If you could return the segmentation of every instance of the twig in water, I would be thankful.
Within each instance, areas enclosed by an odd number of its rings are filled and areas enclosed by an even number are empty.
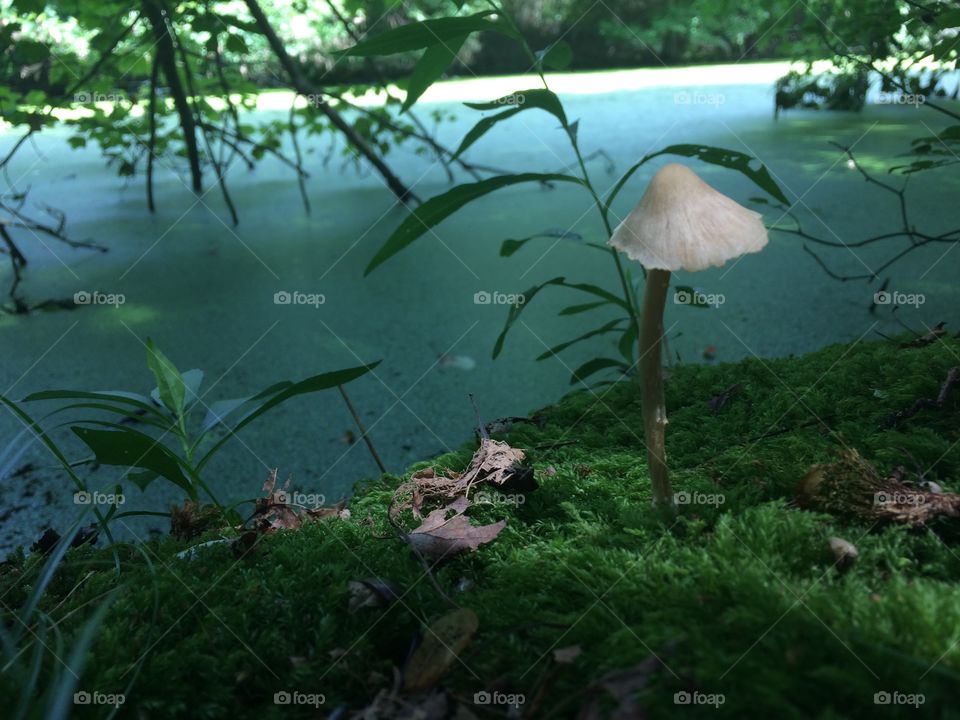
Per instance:
[[[342,385],[338,385],[338,388],[344,401],[356,424],[361,436],[368,448],[372,457],[377,465],[382,474],[386,474],[387,470],[384,465],[371,440],[365,427]]]

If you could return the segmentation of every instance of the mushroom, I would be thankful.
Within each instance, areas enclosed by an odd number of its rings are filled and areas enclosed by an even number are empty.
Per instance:
[[[667,164],[654,175],[638,205],[616,229],[608,243],[632,260],[639,261],[647,271],[639,333],[639,345],[644,432],[655,503],[672,510],[674,502],[666,465],[664,435],[666,420],[662,374],[661,341],[663,334],[663,315],[671,272],[679,270],[697,271],[722,264],[743,254],[760,251],[767,244],[767,232],[760,214],[747,209],[709,186],[690,169],[680,164]]]

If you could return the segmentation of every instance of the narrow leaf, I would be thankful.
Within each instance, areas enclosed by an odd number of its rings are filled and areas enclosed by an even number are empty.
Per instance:
[[[596,358],[585,363],[575,370],[571,376],[570,385],[585,381],[585,379],[603,370],[611,368],[618,368],[623,369],[623,363],[619,360],[607,358]]]
[[[148,364],[157,382],[158,395],[163,405],[178,417],[182,414],[186,395],[186,386],[182,377],[176,367],[156,346],[151,339],[147,339],[147,358]]]
[[[471,16],[440,18],[411,23],[376,35],[363,41],[339,54],[350,56],[381,56],[423,49],[442,43],[450,44],[456,39],[474,32],[493,31],[509,35],[514,35],[507,24],[501,21],[487,19],[491,12],[483,12]]]
[[[427,48],[416,65],[407,83],[407,92],[401,112],[405,112],[410,109],[427,89],[442,76],[449,67],[469,35],[464,34],[451,40],[447,43],[438,43]]]
[[[559,344],[549,349],[535,359],[540,361],[556,355],[575,344],[596,336],[616,331],[618,327],[624,320],[624,318],[617,318],[600,327],[583,334],[571,340]]]
[[[524,173],[513,175],[503,175],[489,178],[476,182],[459,185],[442,194],[429,199],[410,213],[375,255],[365,270],[366,275],[466,204],[478,198],[504,187],[525,182],[566,182],[583,183],[579,178],[561,174]]]
[[[215,443],[199,462],[196,467],[198,473],[226,441],[230,439],[234,434],[257,418],[278,405],[295,396],[319,391],[346,384],[368,373],[379,365],[380,360],[371,364],[317,375],[290,385],[278,393],[274,394],[242,416],[233,426],[228,434]]]

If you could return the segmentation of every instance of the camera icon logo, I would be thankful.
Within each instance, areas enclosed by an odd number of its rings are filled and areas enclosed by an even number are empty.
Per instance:
[[[693,302],[693,298],[690,292],[686,290],[678,290],[674,296],[674,300],[675,304],[689,305]]]
[[[291,304],[292,300],[292,294],[286,291],[279,291],[274,294],[274,304],[281,305],[287,305]]]
[[[674,694],[674,703],[680,705],[688,705],[692,702],[692,697],[690,693],[686,691],[681,691]]]
[[[286,691],[279,691],[274,694],[274,704],[279,705],[289,705],[292,701],[292,697],[290,693]]]
[[[691,500],[691,494],[687,491],[682,491],[674,494],[674,500],[675,504],[680,505],[690,504]]]
[[[877,305],[886,305],[891,304],[892,300],[892,294],[886,291],[880,291],[874,294],[874,303]]]
[[[90,491],[78,491],[74,493],[74,503],[78,505],[89,505],[92,501],[92,497]]]
[[[887,705],[891,704],[892,697],[890,693],[886,691],[880,691],[875,693],[873,697],[874,704],[881,705]]]
[[[74,294],[73,300],[75,305],[87,305],[91,304],[92,300],[92,296],[90,292],[86,291],[79,291]]]
[[[486,305],[491,303],[492,297],[490,293],[486,291],[478,291],[474,296],[474,303],[480,305]]]
[[[86,691],[79,691],[74,693],[73,700],[74,704],[81,705],[89,705],[92,701],[92,697],[90,693]]]
[[[481,705],[488,705],[492,702],[491,694],[486,691],[481,691],[476,693],[475,693],[473,698],[474,704]]]

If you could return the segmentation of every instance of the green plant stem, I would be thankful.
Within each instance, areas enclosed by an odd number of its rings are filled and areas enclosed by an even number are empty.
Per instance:
[[[670,279],[670,270],[652,269],[648,271],[644,293],[641,324],[639,330],[639,342],[644,434],[655,505],[669,511],[675,511],[674,499],[668,476],[665,452],[665,427],[667,423],[662,374],[661,343],[663,335],[663,315]]]
[[[604,205],[594,188],[575,134],[568,124],[564,121],[564,128],[572,147],[582,174],[581,179],[598,210],[608,238],[612,235],[613,231]],[[488,0],[488,4],[507,21],[514,32],[530,62],[532,67],[536,68],[539,77],[545,89],[550,90],[548,83],[535,54],[511,16],[493,0]],[[632,324],[639,324],[639,319],[635,295],[632,291],[618,253],[612,246],[610,251],[613,258]]]

